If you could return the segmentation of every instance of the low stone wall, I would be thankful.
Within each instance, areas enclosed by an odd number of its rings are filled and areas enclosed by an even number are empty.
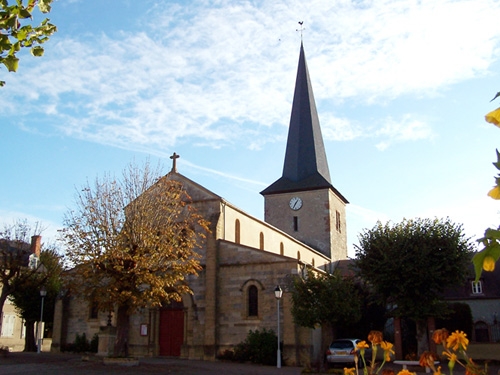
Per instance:
[[[475,360],[493,360],[500,361],[500,343],[470,343],[467,350],[467,353],[469,357]],[[440,356],[443,351],[442,346],[437,346],[437,352]]]

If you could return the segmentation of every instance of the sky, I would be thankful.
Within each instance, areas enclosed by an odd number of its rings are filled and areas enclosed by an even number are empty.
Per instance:
[[[175,1],[163,0],[55,0],[49,17],[59,30],[45,45],[45,55],[38,59],[22,51],[18,73],[9,73],[1,66],[0,77],[7,85],[0,89],[0,169],[3,175],[0,186],[0,224],[10,224],[19,219],[42,223],[44,240],[55,239],[66,212],[75,206],[75,193],[88,182],[107,173],[119,175],[130,162],[162,163],[165,175],[171,168],[170,154],[178,153],[177,170],[255,217],[263,219],[264,201],[259,192],[281,177],[301,40],[302,36],[333,184],[350,203],[347,207],[348,256],[354,257],[359,234],[374,227],[378,221],[397,223],[406,218],[447,218],[463,226],[465,233],[474,240],[480,238],[487,227],[498,227],[500,203],[486,196],[494,184],[496,153],[500,130],[484,121],[484,114],[500,106],[500,101],[489,102],[500,88],[500,0],[310,0],[232,0]]]

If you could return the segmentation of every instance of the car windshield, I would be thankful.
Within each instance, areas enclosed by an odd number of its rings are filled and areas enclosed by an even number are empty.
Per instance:
[[[351,349],[353,348],[353,344],[351,341],[345,340],[341,340],[339,341],[335,341],[331,344],[331,348],[336,349]]]

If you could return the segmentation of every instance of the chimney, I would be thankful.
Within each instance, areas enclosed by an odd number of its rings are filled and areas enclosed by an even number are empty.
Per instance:
[[[37,256],[38,257],[40,257],[41,241],[41,236],[39,235],[35,235],[31,237],[31,252]]]

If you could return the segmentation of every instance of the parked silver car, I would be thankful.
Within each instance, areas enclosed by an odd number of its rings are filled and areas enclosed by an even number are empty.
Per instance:
[[[361,360],[359,351],[355,351],[357,344],[363,340],[357,339],[338,339],[333,341],[332,341],[326,353],[326,360],[328,364],[342,363],[343,364],[354,364],[354,359],[357,355],[359,360],[358,365],[359,367],[363,367],[362,360]],[[370,347],[370,349],[365,349],[365,361],[368,363],[371,359],[372,352]]]

